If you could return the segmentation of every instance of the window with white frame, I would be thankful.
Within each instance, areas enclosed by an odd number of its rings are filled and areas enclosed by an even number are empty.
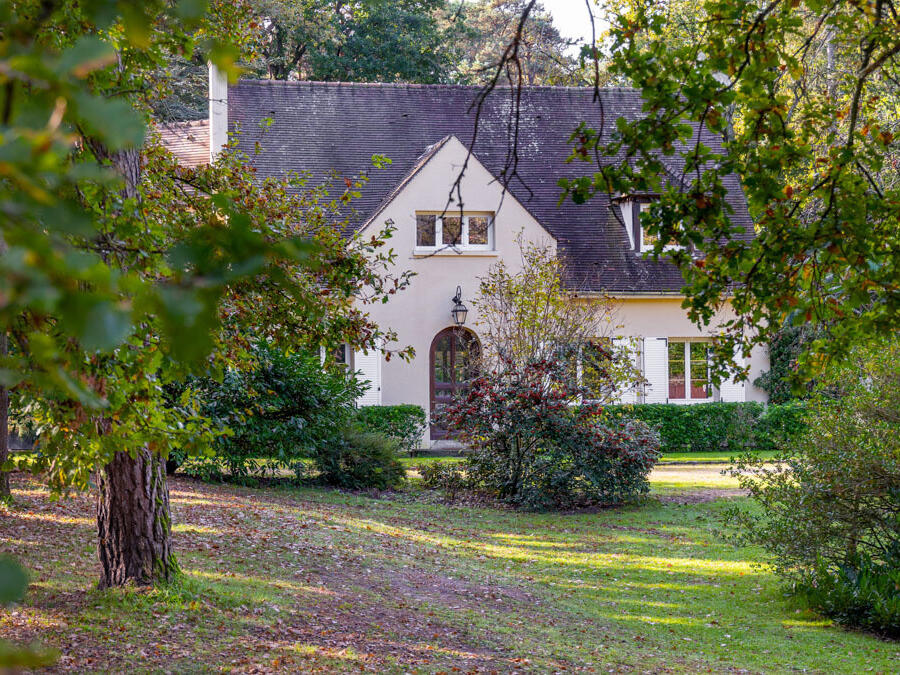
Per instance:
[[[417,212],[416,217],[416,248],[433,249],[448,247],[464,250],[494,250],[494,218],[492,213],[485,212],[459,213],[447,213],[443,215],[439,213]]]
[[[668,371],[669,399],[686,400],[705,400],[712,397],[712,389],[710,381],[710,343],[706,341],[681,341],[670,339],[668,343]]]
[[[353,352],[348,343],[343,343],[338,346],[330,349],[320,348],[320,361],[324,364],[327,362],[332,363],[350,372],[353,366]]]
[[[640,220],[640,215],[649,211],[653,202],[644,202],[640,204],[638,215],[638,242],[640,252],[652,251],[659,239],[658,235],[648,232],[644,225]],[[668,250],[682,248],[679,244],[670,243],[665,246],[663,250]]]

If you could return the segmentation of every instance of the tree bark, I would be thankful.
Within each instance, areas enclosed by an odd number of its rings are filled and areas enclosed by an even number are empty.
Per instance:
[[[169,579],[178,570],[170,543],[170,523],[168,490],[165,478],[164,464],[159,457],[144,448],[134,458],[123,452],[117,453],[111,462],[100,471],[97,516],[99,542],[98,551],[102,570],[99,586],[103,588],[128,584],[147,585]]]
[[[170,542],[171,525],[168,492],[164,463],[158,455],[143,447],[133,458],[128,452],[120,452],[100,471],[97,510],[98,540],[98,554],[102,569],[99,587],[104,588],[128,584],[147,585],[170,579],[178,570]],[[103,144],[93,143],[94,154],[101,159],[109,159],[124,179],[123,198],[137,198],[142,169],[140,149],[132,148],[109,153]],[[101,419],[100,425],[113,424],[110,419]]]
[[[8,389],[4,386],[0,386],[0,499],[8,498],[10,494],[9,474],[2,470],[2,466],[7,460],[9,456],[9,426],[8,422],[9,394]],[[4,330],[0,335],[0,356],[6,356],[8,352],[7,334]]]

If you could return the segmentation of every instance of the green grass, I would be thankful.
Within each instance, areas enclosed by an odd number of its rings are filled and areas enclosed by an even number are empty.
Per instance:
[[[442,456],[436,457],[425,456],[423,457],[404,457],[400,458],[401,463],[408,468],[414,467],[418,465],[423,465],[431,463],[439,463],[456,464],[464,461],[464,457],[446,457]]]
[[[660,463],[664,464],[675,463],[730,463],[735,457],[736,453],[730,452],[670,452],[662,455]],[[764,459],[773,459],[778,453],[774,451],[760,451],[753,454],[758,457]]]
[[[655,496],[643,505],[592,513],[537,514],[443,502],[440,495],[413,489],[379,498],[315,489],[257,489],[206,485],[179,478],[171,486],[175,543],[184,577],[158,589],[97,590],[91,501],[87,496],[54,505],[37,485],[15,479],[17,509],[0,513],[0,549],[11,551],[33,570],[33,585],[16,615],[0,615],[0,634],[23,643],[38,639],[61,650],[67,669],[82,671],[223,671],[233,670],[441,672],[453,669],[546,672],[586,669],[682,672],[715,671],[855,673],[899,671],[900,645],[843,629],[785,600],[777,579],[763,565],[759,550],[732,547],[721,538],[720,516],[736,493],[731,479],[709,466],[661,466],[652,475]]]

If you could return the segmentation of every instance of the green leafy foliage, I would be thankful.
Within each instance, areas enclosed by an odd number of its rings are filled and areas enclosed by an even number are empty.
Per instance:
[[[360,407],[357,411],[355,423],[358,428],[364,431],[379,433],[398,440],[400,451],[412,454],[419,448],[426,425],[426,416],[424,410],[419,406],[411,404],[403,404],[390,406],[368,406]]]
[[[212,456],[192,462],[185,467],[188,472],[204,477],[217,476],[219,467],[225,468],[233,479],[272,474],[283,469],[293,470],[302,475],[306,472],[301,460],[314,456],[324,445],[336,442],[354,416],[354,401],[365,389],[339,367],[323,367],[317,355],[289,352],[258,342],[252,349],[252,361],[245,366],[227,368],[221,380],[207,378],[191,381],[188,386],[201,404],[203,414],[228,433],[217,438],[212,447]]]
[[[794,447],[773,466],[746,456],[732,470],[762,512],[733,508],[729,519],[739,527],[739,540],[760,544],[767,552],[778,574],[811,597],[815,605],[840,620],[884,631],[897,631],[896,586],[893,595],[881,596],[896,580],[900,542],[900,359],[900,342],[894,337],[856,347],[847,359],[833,367],[823,379],[821,393],[811,400],[806,432],[797,439]]]
[[[319,471],[318,480],[327,485],[348,489],[389,489],[397,487],[404,481],[406,474],[405,469],[398,459],[398,440],[379,433],[362,431],[352,426],[345,426],[337,435],[330,438],[318,448],[313,456],[314,462]]]
[[[28,583],[28,575],[18,562],[9,556],[0,556],[0,606],[4,606],[21,601],[25,593]]]
[[[761,375],[754,383],[768,393],[770,403],[781,404],[796,398],[801,398],[809,395],[815,385],[814,380],[799,386],[797,381],[799,358],[817,336],[817,331],[807,325],[797,326],[786,324],[772,336],[769,345],[769,353],[770,369]]]
[[[802,402],[794,402],[780,406],[748,402],[714,402],[689,405],[665,404],[631,404],[605,407],[604,413],[612,419],[629,418],[642,420],[660,432],[661,452],[707,452],[728,451],[736,454],[748,450],[770,451],[782,447],[803,430],[805,407]]]
[[[446,0],[399,0],[392,2],[375,0],[335,3],[324,0],[257,0],[251,4],[257,30],[253,46],[257,57],[249,63],[251,70],[274,79],[299,79],[368,82],[402,82],[433,83],[446,81],[454,63],[456,23],[442,19],[448,13]]]
[[[646,423],[636,420],[607,420],[598,405],[571,406],[570,402],[587,392],[570,384],[565,365],[555,361],[539,361],[520,368],[494,372],[474,379],[467,393],[444,410],[441,423],[454,432],[471,450],[466,459],[464,468],[469,484],[516,506],[531,509],[558,509],[600,504],[617,504],[632,500],[648,491],[647,475],[659,456],[659,436]]]
[[[666,257],[679,266],[686,283],[683,290],[690,319],[704,325],[717,321],[720,308],[729,303],[737,315],[726,321],[715,351],[717,375],[733,369],[735,347],[748,357],[751,345],[766,343],[772,325],[812,323],[828,335],[810,344],[810,357],[799,360],[802,374],[815,373],[826,359],[844,354],[859,338],[895,330],[900,310],[898,259],[900,204],[897,120],[900,35],[893,3],[864,4],[815,0],[708,0],[698,3],[637,1],[622,4],[612,13],[608,49],[611,75],[641,90],[644,114],[637,120],[611,119],[598,112],[603,127],[588,122],[572,134],[572,160],[595,164],[560,186],[578,204],[596,195],[656,193],[660,201],[641,217],[645,228],[658,239],[652,256]],[[730,194],[742,185],[754,223],[750,233],[736,217]]]
[[[475,485],[475,478],[471,480],[465,470],[465,466],[461,466],[457,464],[438,461],[433,461],[416,465],[414,468],[421,478],[424,487],[432,489],[439,489],[447,493],[450,499],[455,499],[460,492],[470,489]]]
[[[805,598],[811,607],[845,625],[864,629],[895,639],[900,636],[900,555],[895,551],[885,562],[875,562],[869,556],[863,555],[832,568],[822,561],[792,589]]]
[[[147,122],[155,102],[170,92],[165,70],[172,57],[212,61],[232,77],[244,38],[241,10],[231,11],[233,3],[215,2],[211,13],[203,1],[127,3],[23,0],[0,3],[0,222],[0,332],[9,336],[10,350],[0,354],[0,378],[12,388],[13,410],[34,422],[37,445],[19,466],[43,474],[55,489],[86,488],[94,475],[127,453],[138,472],[174,451],[203,454],[222,433],[187,391],[173,401],[165,396],[168,387],[191,373],[217,373],[247,358],[247,345],[258,339],[280,340],[280,347],[314,350],[322,344],[350,343],[354,347],[380,348],[389,336],[373,325],[364,309],[367,302],[380,302],[404,286],[403,278],[388,278],[383,271],[393,253],[376,253],[388,231],[346,241],[336,210],[356,198],[363,181],[345,177],[337,194],[329,198],[330,185],[308,187],[300,175],[258,182],[249,160],[229,147],[212,165],[185,171],[162,149]],[[167,528],[162,527],[158,546],[120,550],[136,542],[102,537],[99,546],[113,548],[101,561],[143,558],[129,570],[169,570],[171,561],[151,558],[168,555]],[[166,502],[143,496],[156,522],[169,523]],[[132,510],[143,494],[133,492],[134,503],[117,496],[110,509]]]
[[[3,555],[0,559],[0,608],[22,601],[28,585],[28,575],[19,563],[11,557]],[[0,638],[0,669],[25,668],[38,668],[52,665],[56,661],[57,653],[50,651],[40,651],[30,648],[23,648],[12,645]]]
[[[807,419],[810,413],[808,404],[803,400],[794,400],[780,405],[768,405],[760,418],[753,428],[753,440],[752,447],[757,450],[784,451],[790,451],[792,445],[807,429]]]
[[[519,235],[516,240],[520,250],[520,265],[512,270],[503,259],[492,265],[484,276],[479,278],[479,292],[473,303],[478,313],[476,323],[481,344],[480,363],[469,364],[473,371],[523,371],[539,361],[558,361],[562,367],[554,370],[553,377],[576,391],[583,387],[585,398],[595,402],[610,402],[644,381],[634,359],[633,344],[614,341],[618,307],[610,297],[597,294],[586,297],[568,287],[565,280],[574,276],[565,258],[557,255],[556,249],[545,242],[529,242]]]

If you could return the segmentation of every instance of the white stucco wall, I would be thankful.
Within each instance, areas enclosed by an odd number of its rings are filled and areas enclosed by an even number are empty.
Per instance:
[[[396,330],[400,341],[393,347],[412,346],[417,356],[409,363],[395,357],[380,364],[380,402],[384,405],[410,403],[420,405],[428,412],[430,405],[429,354],[432,341],[439,332],[453,324],[450,312],[456,287],[461,286],[463,301],[470,310],[465,326],[477,332],[478,317],[472,302],[482,276],[501,258],[513,272],[520,265],[520,252],[516,238],[520,233],[526,240],[547,242],[555,249],[555,239],[509,194],[503,195],[501,187],[475,157],[471,158],[461,186],[463,210],[495,212],[495,251],[459,253],[447,250],[434,255],[416,255],[416,211],[440,211],[447,207],[450,187],[458,175],[466,155],[466,148],[452,137],[411,179],[393,200],[365,228],[380,228],[389,219],[398,228],[387,245],[397,253],[395,274],[407,269],[415,273],[409,288],[393,297],[387,304],[368,306],[367,310],[379,326]],[[620,336],[682,338],[699,338],[715,334],[714,326],[704,331],[692,324],[681,306],[681,298],[672,296],[620,297],[616,320],[622,327],[614,332]],[[754,350],[751,362],[751,381],[769,366],[765,349]],[[746,390],[746,400],[765,400],[765,393],[748,383]],[[460,209],[458,204],[451,203],[447,213]]]
[[[664,337],[672,339],[710,337],[716,334],[716,325],[732,316],[730,311],[722,311],[706,330],[702,330],[690,321],[685,310],[681,306],[682,298],[677,296],[651,296],[649,297],[620,297],[616,299],[620,306],[617,318],[622,325],[621,335],[631,337]],[[746,400],[763,402],[768,399],[764,391],[752,385],[753,380],[769,368],[767,348],[757,347],[751,352],[749,381],[746,386]]]
[[[454,325],[450,314],[457,285],[461,287],[463,302],[470,309],[465,326],[476,331],[477,313],[472,305],[482,275],[502,257],[511,270],[516,270],[520,255],[516,238],[521,233],[526,240],[547,242],[555,251],[555,240],[511,194],[503,195],[502,188],[476,158],[471,157],[461,187],[464,211],[494,211],[494,251],[459,253],[447,250],[431,256],[414,255],[416,236],[416,211],[441,211],[447,206],[450,187],[458,175],[466,156],[466,149],[458,139],[451,138],[412,179],[396,197],[366,228],[381,228],[388,219],[398,228],[387,245],[397,253],[396,271],[409,270],[415,273],[409,288],[397,294],[386,304],[366,307],[371,316],[380,326],[397,330],[400,340],[397,346],[413,346],[417,357],[409,363],[396,358],[381,363],[381,404],[413,403],[430,410],[429,352],[433,338],[442,330]],[[447,211],[449,215],[460,206],[454,202]]]

